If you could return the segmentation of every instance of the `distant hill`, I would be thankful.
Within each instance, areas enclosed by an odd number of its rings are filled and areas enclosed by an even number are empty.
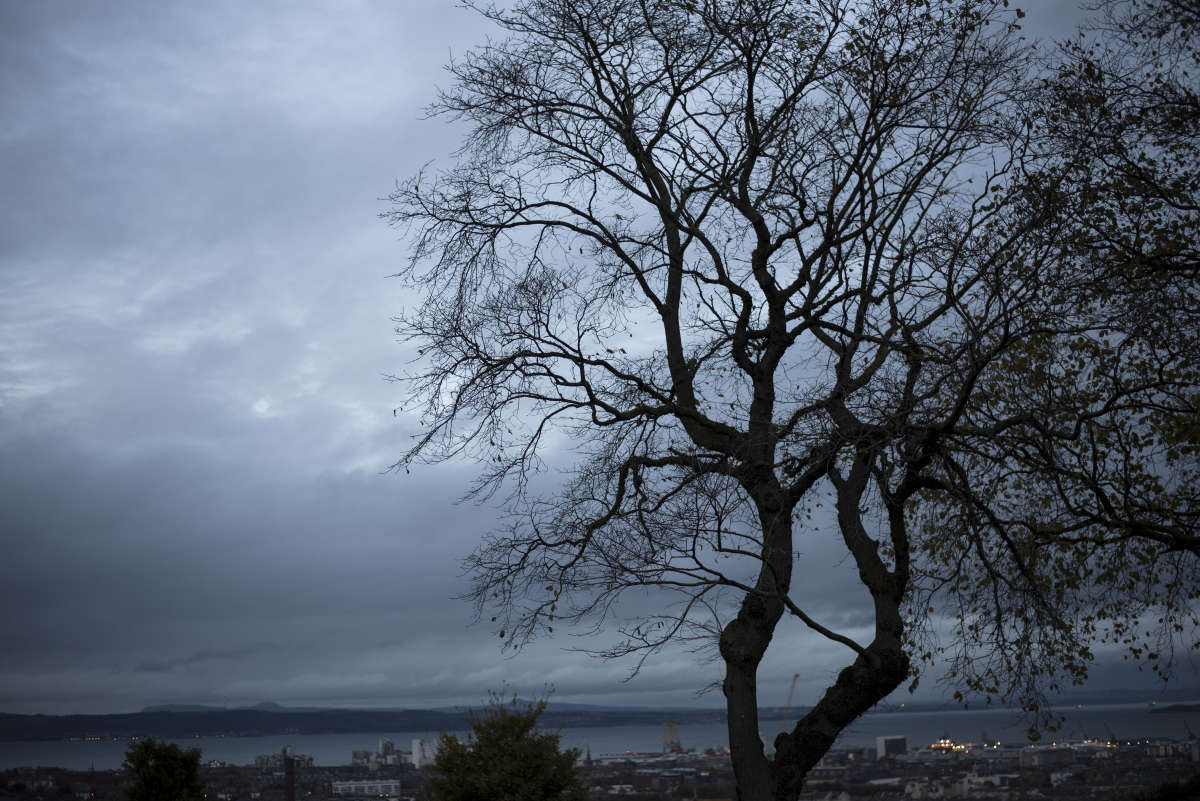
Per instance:
[[[396,731],[447,731],[465,728],[463,716],[424,710],[381,711],[361,710],[281,711],[266,709],[168,709],[125,714],[77,715],[63,716],[0,714],[0,741],[56,740],[77,737],[120,737],[143,736],[178,738],[213,736],[256,736],[286,734],[350,733]]]
[[[167,704],[163,705],[146,706],[139,713],[181,712],[210,712],[227,711],[228,707],[218,707],[194,704]]]
[[[70,715],[65,716],[0,714],[0,741],[60,740],[69,738],[146,736],[176,738],[215,736],[256,736],[294,734],[461,731],[468,727],[467,713],[414,709],[386,710],[253,708],[229,709],[191,705],[166,705],[128,714]],[[719,722],[724,720],[724,711],[714,709],[670,710],[571,710],[550,708],[542,715],[541,725],[551,728],[627,725],[661,725],[668,721],[678,723]]]
[[[209,705],[189,704],[171,704],[148,706],[139,711],[143,713],[170,712],[221,712],[247,710],[255,710],[273,712],[314,712],[327,711],[332,708],[324,707],[287,707],[271,701],[264,701],[249,707],[217,707]]]
[[[353,709],[285,706],[265,701],[252,707],[230,708],[191,704],[152,705],[137,713],[90,715],[24,715],[0,713],[0,741],[58,740],[67,738],[148,736],[178,738],[213,736],[256,736],[290,734],[425,732],[462,731],[468,727],[468,706],[436,709]],[[541,725],[553,729],[609,726],[717,723],[725,721],[724,709],[617,707],[551,702],[541,719]],[[1200,699],[1200,688],[1159,688],[1157,693],[1136,690],[1074,693],[1055,700],[1056,705],[1134,703],[1149,704],[1151,695],[1157,695],[1158,709],[1165,712],[1180,711],[1180,704]],[[962,709],[957,704],[911,703],[880,705],[872,714],[899,714],[938,710],[950,713]],[[779,707],[762,707],[759,711],[761,721],[795,719],[808,709],[797,706],[789,710]]]

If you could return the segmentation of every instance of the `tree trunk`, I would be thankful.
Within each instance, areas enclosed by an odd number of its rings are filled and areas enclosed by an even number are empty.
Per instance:
[[[723,687],[727,708],[727,721],[732,761],[739,801],[769,801],[774,798],[774,784],[771,767],[765,755],[759,731],[757,692],[757,669],[782,611],[782,603],[766,603],[758,595],[750,595],[744,601],[737,617],[724,628],[720,640],[720,651],[727,667]]]
[[[775,741],[776,752],[772,768],[775,801],[794,801],[801,791],[804,780],[808,773],[830,749],[841,731],[897,688],[909,676],[909,660],[898,639],[889,635],[876,638],[866,650],[866,654],[858,656],[852,665],[844,669],[812,710],[799,720],[792,731],[779,734]]]
[[[737,616],[721,632],[719,647],[726,669],[723,690],[726,700],[731,756],[740,801],[770,801],[774,796],[774,782],[771,766],[765,755],[758,725],[757,670],[785,608],[782,599],[790,583],[792,564],[791,541],[791,508],[782,501],[783,493],[765,487],[758,484],[755,500],[763,533],[763,561],[754,592],[744,597]]]
[[[801,791],[805,777],[833,745],[840,732],[896,689],[909,675],[910,662],[902,643],[903,623],[899,612],[900,593],[883,581],[875,598],[876,636],[852,664],[843,670],[811,711],[799,720],[793,731],[777,735],[773,761],[765,756],[758,723],[757,670],[785,606],[765,591],[746,596],[736,618],[725,627],[720,637],[720,652],[727,668],[723,688],[726,699],[730,748],[739,801],[794,801]],[[790,548],[787,569],[768,561],[760,575],[759,589],[764,589],[764,575],[790,577]],[[781,533],[777,530],[767,534],[767,543],[778,542],[770,536]],[[790,513],[786,519],[790,536]]]

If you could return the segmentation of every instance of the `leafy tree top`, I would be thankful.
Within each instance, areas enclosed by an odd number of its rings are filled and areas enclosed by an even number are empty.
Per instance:
[[[575,764],[580,754],[579,749],[560,750],[558,735],[537,730],[537,720],[546,707],[546,701],[542,699],[521,710],[515,697],[506,705],[494,696],[481,715],[471,719],[471,734],[464,742],[451,734],[443,734],[433,767],[432,791],[435,801],[583,801],[587,795],[576,772]]]
[[[133,743],[128,750],[122,766],[129,778],[127,801],[199,801],[204,798],[204,785],[198,774],[201,751],[195,748],[185,750],[175,743],[161,742],[151,738]]]

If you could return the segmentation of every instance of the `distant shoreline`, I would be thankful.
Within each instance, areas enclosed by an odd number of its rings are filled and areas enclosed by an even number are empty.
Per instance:
[[[1188,712],[1200,712],[1200,703],[1175,703],[1163,706],[1155,706],[1149,711],[1154,714],[1165,713]]]
[[[357,733],[382,733],[398,731],[460,731],[468,728],[469,714],[466,710],[393,709],[389,710],[337,709],[294,709],[262,705],[253,708],[229,709],[206,707],[152,707],[136,713],[85,715],[31,715],[0,713],[0,742],[75,741],[126,739],[134,737],[182,738],[239,737]],[[680,725],[724,723],[726,711],[716,708],[610,708],[562,704],[547,708],[539,724],[549,729],[621,726],[662,725],[666,720]],[[878,707],[868,715],[957,714],[966,710],[956,705],[927,703]],[[763,722],[798,718],[808,710],[804,707],[769,707],[760,709],[760,718]],[[1154,713],[1200,712],[1200,703],[1181,702],[1142,708]],[[970,706],[969,712],[1005,711],[1000,707]],[[1112,702],[1085,706],[1142,705],[1142,701]],[[1064,702],[1060,708],[1065,711],[1076,705]]]

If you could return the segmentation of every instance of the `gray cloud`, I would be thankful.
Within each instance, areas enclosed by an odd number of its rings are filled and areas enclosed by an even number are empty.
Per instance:
[[[162,702],[423,705],[475,702],[504,683],[530,693],[551,682],[563,700],[717,704],[694,693],[720,678],[717,666],[683,650],[663,653],[626,684],[630,663],[601,662],[564,649],[582,644],[571,636],[536,643],[519,655],[501,655],[493,632],[472,622],[457,562],[496,520],[496,507],[453,504],[469,484],[474,467],[460,463],[395,475],[383,473],[417,430],[415,420],[392,412],[402,399],[382,378],[411,356],[393,341],[390,318],[413,300],[388,278],[404,257],[403,244],[375,218],[392,183],[453,149],[455,128],[420,118],[450,53],[482,41],[488,29],[476,18],[439,0],[333,3],[43,2],[0,5],[0,305],[0,705],[10,712],[120,711]],[[818,532],[804,537],[806,594],[815,616],[867,636],[863,594],[836,543]],[[805,690],[815,694],[847,656],[842,648],[788,628],[763,667],[763,699],[782,698],[799,664]]]
[[[178,668],[192,666],[219,660],[233,660],[251,656],[261,651],[261,648],[237,648],[235,649],[205,649],[184,657],[171,660],[144,660],[133,667],[133,672],[142,672],[157,673],[170,672]]]

